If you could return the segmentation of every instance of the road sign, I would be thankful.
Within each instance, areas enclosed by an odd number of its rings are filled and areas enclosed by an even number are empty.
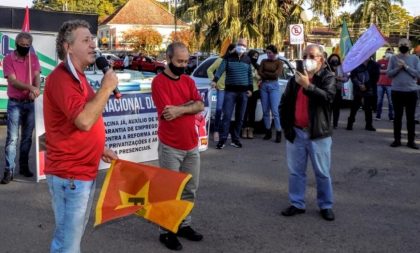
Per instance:
[[[303,24],[293,24],[289,26],[290,34],[290,44],[302,44],[304,43],[304,39]]]

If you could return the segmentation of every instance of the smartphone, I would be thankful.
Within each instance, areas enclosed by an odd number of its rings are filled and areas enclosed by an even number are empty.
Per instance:
[[[296,63],[296,70],[301,73],[304,74],[305,70],[304,72],[303,61],[304,60],[297,60],[295,61]]]

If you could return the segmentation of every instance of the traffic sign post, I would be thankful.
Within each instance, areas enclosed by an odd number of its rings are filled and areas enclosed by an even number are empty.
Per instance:
[[[290,44],[293,45],[297,45],[298,51],[298,58],[301,58],[301,46],[304,42],[304,35],[303,24],[292,24],[289,26],[290,36]]]

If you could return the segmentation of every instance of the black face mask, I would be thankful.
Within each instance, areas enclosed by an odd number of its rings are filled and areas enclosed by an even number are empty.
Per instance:
[[[179,76],[185,73],[185,67],[179,67],[175,66],[171,61],[168,66],[169,66],[169,68],[174,75]]]
[[[29,52],[30,51],[30,47],[23,47],[18,44],[16,44],[16,49],[19,55],[22,56],[26,56]]]
[[[408,52],[409,51],[409,47],[405,46],[400,46],[399,49],[400,52],[404,54]]]

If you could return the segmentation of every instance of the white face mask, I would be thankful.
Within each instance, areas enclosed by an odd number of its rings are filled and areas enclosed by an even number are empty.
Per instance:
[[[242,54],[246,52],[246,47],[238,45],[237,47],[236,45],[236,51],[238,54]]]
[[[391,53],[385,53],[385,57],[388,59],[392,57],[393,54]]]
[[[313,59],[306,59],[303,61],[304,69],[308,72],[312,72],[316,70],[317,66],[317,61]]]

